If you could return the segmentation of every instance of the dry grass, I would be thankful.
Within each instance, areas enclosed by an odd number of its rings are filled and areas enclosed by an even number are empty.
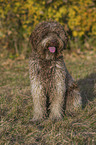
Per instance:
[[[62,121],[52,122],[50,120],[46,120],[42,122],[39,124],[34,124],[30,121],[32,117],[32,100],[30,92],[30,84],[28,70],[28,60],[22,59],[13,60],[4,58],[3,54],[2,57],[0,61],[0,121],[0,145],[56,145],[84,145],[95,145],[96,143],[96,54],[95,50],[90,52],[84,52],[84,54],[80,53],[81,54],[77,55],[75,53],[70,55],[68,54],[65,55],[65,61],[69,71],[70,71],[72,75],[78,82],[82,96],[83,102],[83,108],[76,117],[69,116],[65,116],[63,120]]]

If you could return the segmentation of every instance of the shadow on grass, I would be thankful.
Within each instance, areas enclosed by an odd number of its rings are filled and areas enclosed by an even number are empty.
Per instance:
[[[81,107],[85,108],[85,107],[89,100],[90,101],[94,100],[94,99],[96,96],[96,73],[93,73],[91,74],[85,78],[78,81],[79,89],[80,87],[81,97],[82,95],[83,106]]]

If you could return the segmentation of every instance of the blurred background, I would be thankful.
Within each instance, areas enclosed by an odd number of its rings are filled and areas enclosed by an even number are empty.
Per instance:
[[[87,50],[85,49],[91,50],[96,48],[96,1],[94,0],[42,0],[19,0],[21,1],[15,0],[0,0],[0,42],[1,42],[0,46],[1,52],[6,53],[7,56],[11,58],[16,57],[22,54],[26,56],[28,55],[28,54],[31,50],[29,43],[29,37],[36,24],[42,21],[51,19],[59,22],[63,25],[69,36],[70,44],[71,45],[67,48],[70,50],[75,50],[79,49],[82,51]]]

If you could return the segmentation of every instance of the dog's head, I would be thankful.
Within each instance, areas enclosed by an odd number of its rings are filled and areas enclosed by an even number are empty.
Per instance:
[[[30,40],[32,45],[32,49],[38,53],[38,54],[40,57],[40,58],[49,60],[58,58],[62,53],[61,53],[63,49],[65,49],[67,45],[67,36],[64,30],[63,26],[61,26],[58,22],[54,21],[45,21],[40,23],[36,26],[36,27],[32,33],[30,37]]]

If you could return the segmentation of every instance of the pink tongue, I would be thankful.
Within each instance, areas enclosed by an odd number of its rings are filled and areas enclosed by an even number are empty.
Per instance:
[[[56,47],[48,47],[49,51],[52,53],[54,53],[56,51]]]

